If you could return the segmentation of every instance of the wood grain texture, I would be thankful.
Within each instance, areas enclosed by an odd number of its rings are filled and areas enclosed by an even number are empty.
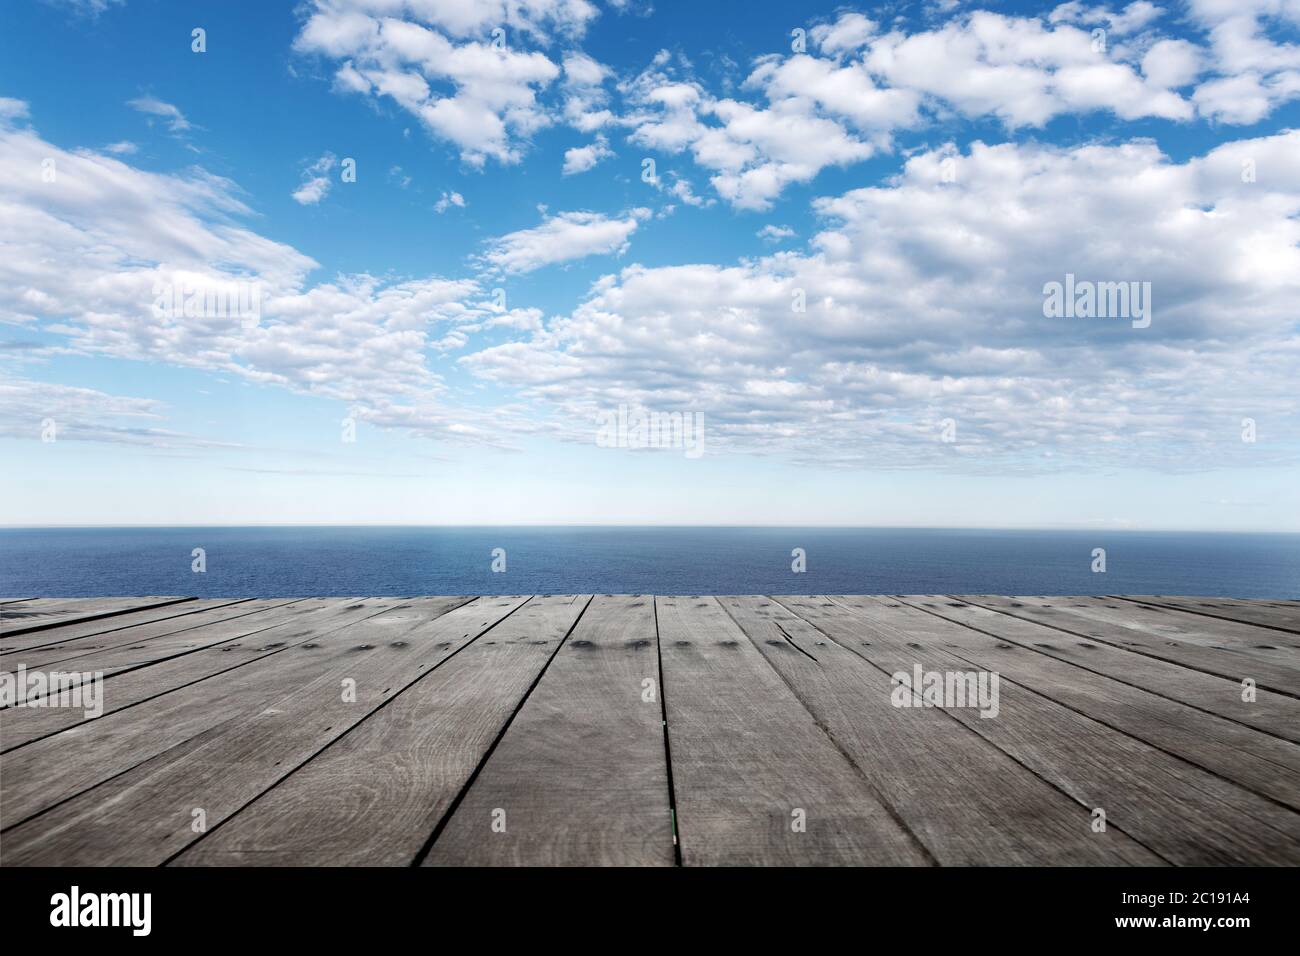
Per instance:
[[[441,602],[427,610],[414,610],[410,601],[393,601],[377,609],[358,602],[344,604],[342,611],[350,615],[349,625],[292,645],[260,661],[257,667],[239,668],[237,684],[222,680],[202,681],[90,721],[0,756],[6,784],[0,790],[0,822],[5,830],[36,814],[145,762],[229,720],[263,709],[267,704],[370,651],[389,634],[407,629],[450,606],[453,599],[430,599]],[[105,695],[112,702],[116,677],[105,682]],[[41,767],[59,766],[58,774],[41,773]]]
[[[656,602],[681,859],[684,865],[924,865],[932,861],[885,806],[859,770],[842,752],[713,597],[663,597]]]
[[[44,670],[102,674],[103,717],[50,696],[0,710],[0,865],[54,864],[301,865],[826,865],[846,863],[1300,865],[1300,639],[1284,626],[1300,609],[1298,602],[1166,597],[845,596],[712,598],[550,595],[534,597],[323,598],[196,601],[157,606],[158,598],[0,599],[0,609],[41,628],[0,637],[0,666],[36,661]],[[927,707],[893,678],[916,667],[998,676],[997,716],[948,699]],[[1096,807],[1108,815],[1104,833],[1092,830]],[[798,807],[807,828],[791,828]]]
[[[1178,609],[1104,597],[1071,598],[1066,606],[1068,611],[1099,620],[1119,623],[1156,634],[1168,640],[1231,651],[1269,662],[1294,666],[1296,650],[1300,650],[1300,635],[1247,623],[1192,613]],[[1043,606],[1054,606],[1060,599],[1033,597],[1033,602],[1044,602]]]
[[[938,708],[897,708],[890,702],[893,686],[888,673],[837,643],[775,601],[764,597],[724,597],[720,601],[771,665],[776,669],[932,856],[940,865],[1158,865],[1163,861],[1116,828],[1097,834],[1090,827],[1090,809],[1028,771],[983,737]]]
[[[1295,635],[1300,635],[1300,604],[1280,602],[1248,601],[1230,599],[1210,598],[1206,599],[1169,597],[1145,595],[1130,595],[1116,598],[1120,600],[1168,608],[1220,619],[1250,624]],[[1292,641],[1287,645],[1293,647],[1297,644]]]
[[[67,599],[35,599],[16,606],[0,606],[0,639],[82,623],[95,622],[130,613],[190,602],[192,598],[173,596],[129,598],[75,599],[79,602],[74,606],[69,604]],[[0,642],[0,649],[8,643]]]
[[[1006,615],[978,605],[967,603],[958,596],[900,595],[895,600],[924,607],[932,613],[1003,640],[1067,662],[1088,671],[1110,677],[1294,743],[1300,743],[1300,699],[1257,688],[1254,701],[1243,700],[1241,683],[1149,656],[1121,646],[1085,639],[1050,627],[1049,618],[1040,623]]]
[[[250,672],[234,672],[237,668],[295,646],[317,642],[348,625],[396,607],[400,600],[370,598],[357,601],[310,599],[262,613],[256,626],[247,621],[230,623],[241,632],[246,626],[256,628],[195,652],[131,670],[105,670],[104,715],[92,719],[76,708],[9,708],[0,710],[0,753],[15,749],[38,739],[151,700],[219,675],[227,675],[221,683],[207,684],[208,703],[199,705],[215,712],[216,703],[239,707],[245,699],[253,699],[261,677]],[[172,727],[176,721],[155,715],[151,719]],[[204,629],[225,632],[225,623]],[[274,673],[269,686],[282,686]]]
[[[59,805],[37,819],[5,832],[5,854],[8,865],[64,865],[74,860],[90,865],[159,865],[203,835],[193,829],[197,811],[211,829],[267,790],[375,709],[522,604],[525,598],[485,598],[448,612],[445,598],[408,600],[404,609],[373,617],[347,630],[364,633],[365,643],[352,645],[349,657],[253,711],[231,719],[197,746],[170,759],[162,754]]]
[[[237,602],[193,602],[188,606],[200,605],[184,615],[118,629],[87,637],[71,639],[30,649],[11,651],[3,657],[5,667],[50,668],[81,671],[92,670],[107,671],[142,662],[161,659],[198,646],[200,640],[214,634],[240,633],[248,616],[290,604],[287,599]],[[233,630],[208,632],[207,627],[234,621]],[[242,633],[258,629],[254,625]],[[213,637],[213,643],[223,638]]]
[[[432,845],[423,865],[672,865],[675,859],[661,704],[642,700],[643,680],[659,681],[652,596],[596,596],[566,644],[562,647]],[[493,821],[504,821],[504,831],[494,831]]]
[[[962,601],[990,608],[1011,616],[1038,622],[1076,636],[1109,644],[1238,682],[1250,678],[1259,686],[1294,697],[1300,697],[1300,667],[1294,660],[1294,655],[1285,652],[1271,659],[1262,659],[1254,652],[1222,646],[1203,639],[1193,642],[1167,637],[1125,619],[1106,619],[1097,616],[1097,609],[1082,603],[1087,599],[1015,597],[973,595],[960,597]]]
[[[936,607],[952,602],[918,601],[915,608],[895,609],[876,598],[835,598],[854,607],[877,624],[899,620],[911,635],[923,634],[941,642],[957,656],[982,669],[994,671],[1088,717],[1262,795],[1300,810],[1300,746],[1192,707],[1133,684],[1101,676],[1044,653],[1064,637],[1057,632],[1040,633],[1035,641],[1010,644],[995,630],[1001,622],[987,619],[992,635],[939,614]],[[1241,701],[1240,686],[1223,680],[1220,694]],[[930,610],[936,626],[925,628],[930,622],[908,618],[919,610]]]
[[[1182,865],[1232,865],[1283,864],[1300,856],[1300,815],[1058,703],[1018,682],[1001,679],[999,715],[988,720],[970,707],[951,707],[944,710],[1043,778],[1085,805],[1105,810],[1107,821],[1171,863]],[[893,613],[881,623],[827,598],[778,598],[780,602],[842,645],[892,673],[914,670],[968,672],[981,669],[960,655],[965,650],[949,624],[913,608],[889,608]],[[1205,820],[1217,820],[1217,827],[1205,827]]]
[[[406,865],[413,863],[429,837],[584,610],[590,597],[569,595],[537,597],[386,704],[228,822],[192,845],[174,861],[175,865]]]

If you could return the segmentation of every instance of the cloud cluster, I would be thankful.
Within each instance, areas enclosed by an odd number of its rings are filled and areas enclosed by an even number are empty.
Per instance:
[[[307,280],[318,264],[291,247],[265,238],[238,223],[250,214],[233,183],[195,169],[177,176],[145,172],[101,152],[61,150],[25,128],[0,128],[0,178],[9,184],[0,203],[0,232],[5,236],[0,264],[0,322],[55,333],[63,344],[26,352],[27,359],[58,350],[221,371],[249,381],[339,399],[372,410],[403,400],[428,406],[443,389],[442,379],[429,368],[427,357],[437,338],[459,328],[532,327],[537,318],[527,313],[498,313],[474,278],[382,280],[366,275],[346,275],[313,284]],[[239,289],[229,300],[213,298],[214,290]]]
[[[419,119],[431,134],[458,146],[463,161],[480,167],[489,159],[508,164],[518,162],[522,155],[521,142],[550,121],[536,94],[557,79],[561,69],[542,52],[522,50],[511,44],[519,37],[547,44],[553,34],[579,36],[598,11],[583,0],[314,0],[294,46],[299,53],[319,55],[337,63],[334,82],[339,90],[389,99]]]
[[[539,226],[510,233],[490,241],[481,258],[490,269],[508,274],[527,273],[546,266],[582,259],[594,255],[621,255],[628,249],[630,237],[651,214],[647,208],[635,208],[619,219],[592,212],[567,212],[548,217]]]
[[[581,306],[525,341],[492,346],[461,359],[475,372],[554,406],[571,422],[623,403],[704,412],[714,441],[737,450],[782,451],[823,463],[913,465],[958,461],[968,467],[1015,458],[1050,467],[1144,462],[1169,467],[1204,467],[1237,455],[1259,461],[1281,452],[1241,444],[1242,417],[1266,419],[1275,438],[1300,431],[1291,394],[1300,350],[1294,303],[1300,300],[1300,132],[1227,144],[1180,165],[1146,142],[1073,148],[975,143],[962,155],[947,147],[912,156],[894,182],[818,201],[825,226],[804,253],[784,252],[730,266],[706,263],[657,268],[632,265],[598,282]],[[1128,321],[1046,318],[1042,287],[1069,274],[1093,281],[1151,281],[1155,311],[1150,328],[1136,330]],[[956,422],[958,442],[940,442],[940,421]]]

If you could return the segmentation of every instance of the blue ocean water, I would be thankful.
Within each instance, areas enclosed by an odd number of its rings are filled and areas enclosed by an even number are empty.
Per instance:
[[[819,593],[1187,594],[1263,598],[1300,598],[1300,534],[823,528],[579,527],[187,527],[177,528],[0,529],[0,596],[95,596],[172,594],[217,597],[552,593],[804,594]],[[1106,573],[1092,573],[1092,550],[1106,550]],[[191,567],[193,548],[205,550],[206,572],[196,574]],[[791,572],[793,548],[806,552],[806,573]],[[506,571],[492,572],[493,549],[506,549]]]

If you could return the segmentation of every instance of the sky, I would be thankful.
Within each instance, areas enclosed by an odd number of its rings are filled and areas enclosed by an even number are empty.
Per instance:
[[[949,0],[892,4],[550,0],[211,0],[10,0],[0,25],[0,524],[763,524],[1300,531],[1300,0],[1032,4]],[[637,429],[650,415],[692,431]]]

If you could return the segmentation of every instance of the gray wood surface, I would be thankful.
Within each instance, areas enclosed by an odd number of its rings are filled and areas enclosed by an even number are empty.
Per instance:
[[[209,833],[175,859],[174,865],[408,865],[415,861],[425,843],[586,608],[590,596],[538,596],[375,712],[280,784],[262,795],[224,826]]]
[[[1174,609],[1196,614],[1249,624],[1300,635],[1300,604],[1278,602],[1250,601],[1216,598],[1176,598],[1146,595],[1131,595],[1117,598],[1121,600]],[[1296,646],[1293,641],[1289,646]]]
[[[283,686],[274,671],[268,683],[248,672],[233,673],[237,667],[271,656],[287,648],[317,642],[343,627],[395,607],[400,600],[371,598],[355,601],[308,599],[283,608],[262,612],[257,629],[213,646],[144,667],[106,671],[104,690],[104,717],[227,672],[226,681],[206,685],[198,696],[207,702],[195,705],[211,710],[218,705],[236,707],[254,700],[257,686]],[[0,752],[8,751],[90,720],[81,709],[65,708],[9,708],[0,710]],[[172,721],[156,714],[149,719],[170,725]],[[225,632],[226,623],[205,627]],[[144,742],[159,736],[149,735],[146,721]]]
[[[456,599],[429,599],[425,607],[416,607],[412,601],[400,601],[375,614],[373,608],[359,608],[349,626],[293,645],[241,672],[238,684],[220,680],[202,681],[93,720],[85,721],[72,730],[41,739],[0,757],[6,783],[0,790],[0,824],[6,830],[60,802],[137,767],[176,746],[250,712],[259,713],[274,701],[320,678],[322,674],[331,675],[388,641],[446,610]],[[105,682],[105,692],[111,702],[113,678]],[[59,773],[41,773],[41,767],[59,766]]]
[[[16,606],[0,606],[0,639],[83,622],[98,621],[133,612],[192,601],[192,598],[171,596],[155,596],[153,597],[74,599],[35,599]]]
[[[366,643],[351,646],[352,655],[270,701],[206,734],[199,745],[174,756],[162,754],[51,809],[40,818],[5,831],[5,860],[16,865],[65,865],[74,860],[91,865],[159,865],[203,835],[194,829],[196,811],[202,811],[205,828],[215,827],[293,771],[375,709],[522,604],[525,598],[485,598],[448,612],[446,599],[412,599],[403,613],[380,614],[348,629],[366,632]],[[341,690],[345,681],[353,682],[351,696]]]
[[[997,718],[984,719],[972,708],[945,708],[948,712],[1031,770],[1088,806],[1105,810],[1109,826],[1116,826],[1167,861],[1181,865],[1244,865],[1250,863],[1283,863],[1300,855],[1300,815],[1056,702],[1022,684],[1006,679],[1000,681],[1000,708]],[[828,634],[830,638],[892,673],[911,672],[916,664],[926,671],[965,672],[982,669],[968,660],[953,626],[911,607],[884,608],[892,613],[882,622],[826,598],[776,597],[789,609]],[[1206,819],[1220,820],[1220,826],[1205,828]]]
[[[62,670],[109,670],[143,661],[160,660],[180,650],[194,647],[198,635],[208,636],[207,626],[226,621],[243,621],[248,615],[291,603],[286,600],[239,601],[236,603],[191,601],[187,606],[193,609],[183,615],[116,629],[91,636],[66,640],[27,649],[9,651],[2,659],[4,666],[11,668],[21,665],[29,668],[56,668]]]
[[[719,600],[758,649],[938,863],[948,865],[1066,864],[1073,865],[1158,865],[1163,861],[1116,828],[1094,834],[1088,808],[1044,781],[941,709],[894,707],[890,674],[840,645],[771,598],[725,597]]]
[[[952,865],[1300,865],[1300,601],[1162,596],[1022,597],[984,595],[662,597],[547,596],[210,600],[168,598],[0,599],[0,671],[79,672],[103,692],[98,718],[52,695],[0,709],[0,865],[738,865],[929,864]],[[894,677],[914,668],[998,676],[998,715],[947,699],[928,706]],[[1104,833],[1092,826],[1096,807],[1107,813]]]
[[[577,627],[553,660],[432,845],[423,865],[673,865],[674,851],[661,703],[643,701],[643,680],[659,681],[653,599],[650,595],[595,596]],[[503,821],[504,830],[494,830],[494,821]]]
[[[1128,618],[1103,619],[1097,616],[1097,611],[1109,609],[1090,607],[1082,599],[1015,597],[978,595],[962,597],[967,602],[987,607],[1008,615],[1038,622],[1069,634],[1109,644],[1239,682],[1249,678],[1259,686],[1294,697],[1300,697],[1300,669],[1290,648],[1270,659],[1260,659],[1255,652],[1218,645],[1211,641],[1190,642],[1161,635]]]
[[[665,597],[656,599],[666,709],[676,795],[676,817],[683,865],[930,864],[933,860],[879,798],[860,770],[848,759],[713,597]]]

